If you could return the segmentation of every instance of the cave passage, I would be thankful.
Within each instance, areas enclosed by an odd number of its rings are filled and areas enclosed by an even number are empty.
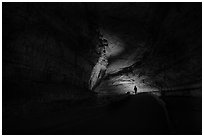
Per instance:
[[[202,10],[202,2],[193,3],[155,2],[116,2],[112,3],[100,2],[66,2],[46,3],[24,2],[3,2],[2,7],[2,102],[2,134],[7,135],[85,135],[146,135],[181,135],[202,134]]]

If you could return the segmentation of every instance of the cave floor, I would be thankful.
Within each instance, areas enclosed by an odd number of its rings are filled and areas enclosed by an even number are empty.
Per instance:
[[[51,112],[43,112],[39,115],[35,115],[34,112],[33,115],[25,116],[15,117],[11,119],[3,119],[3,134],[65,134],[125,134],[201,134],[202,116],[201,109],[196,105],[202,101],[196,98],[180,97],[167,97],[161,100],[157,97],[151,94],[143,93],[144,94],[131,95],[119,96],[121,97],[117,100],[112,101],[107,104],[103,104],[95,106],[84,107],[68,109],[64,111],[60,111],[60,107]],[[63,104],[66,105],[66,101],[63,102]],[[179,103],[181,105],[176,105]],[[54,105],[55,103],[51,104]]]

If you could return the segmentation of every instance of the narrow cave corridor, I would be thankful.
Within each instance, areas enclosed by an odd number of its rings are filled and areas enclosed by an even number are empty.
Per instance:
[[[202,3],[155,3],[141,2],[107,3],[103,2],[95,3],[83,2],[73,3],[69,2],[43,3],[21,3],[3,2],[2,7],[2,109],[2,134],[29,134],[33,135],[38,134],[61,134],[65,135],[82,134],[119,134],[155,134],[202,134]]]

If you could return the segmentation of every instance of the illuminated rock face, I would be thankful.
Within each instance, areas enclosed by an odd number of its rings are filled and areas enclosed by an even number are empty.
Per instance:
[[[89,81],[89,88],[90,90],[94,90],[95,87],[99,84],[100,84],[102,78],[103,78],[107,68],[108,63],[107,54],[109,50],[107,40],[103,38],[103,36],[99,31],[99,39],[97,47],[96,51],[97,50],[100,54],[101,52],[101,55],[98,60],[96,64],[93,68]]]
[[[94,87],[97,86],[98,82],[99,84],[102,77],[103,77],[105,72],[107,68],[108,62],[105,56],[106,55],[99,57],[99,59],[95,66],[94,67],[92,71],[91,76],[89,82],[89,86],[90,90],[93,90]]]

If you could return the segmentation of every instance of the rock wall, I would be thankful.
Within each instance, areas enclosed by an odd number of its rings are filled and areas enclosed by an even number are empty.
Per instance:
[[[47,4],[43,3],[4,3],[3,6],[3,81],[3,87],[5,90],[4,95],[13,96],[13,92],[23,91],[27,94],[32,94],[28,92],[37,92],[32,90],[32,83],[48,83],[63,84],[68,86],[72,85],[83,88],[88,89],[88,82],[94,62],[91,58],[93,58],[91,53],[96,41],[94,29],[92,27],[92,18],[90,21],[87,11],[86,5],[81,3],[71,3],[67,4],[59,3],[52,4],[52,3]]]

